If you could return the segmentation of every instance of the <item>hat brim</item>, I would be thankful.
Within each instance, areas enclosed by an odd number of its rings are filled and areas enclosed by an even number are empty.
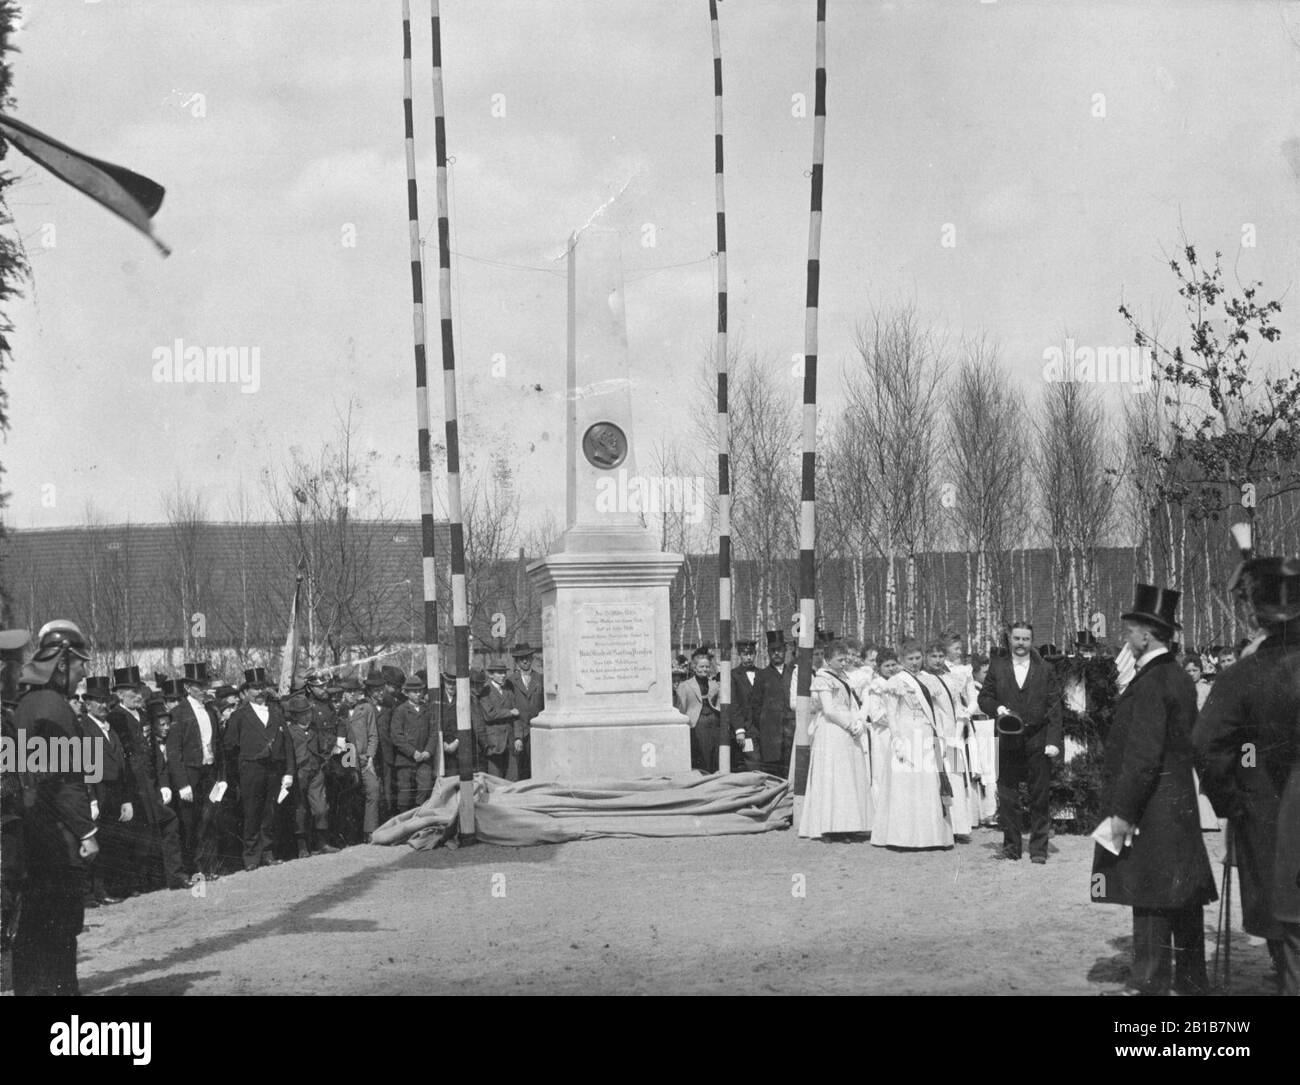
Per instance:
[[[1128,612],[1120,615],[1121,621],[1134,621],[1174,632],[1183,630],[1181,624],[1176,622],[1170,623],[1156,615],[1144,612]]]

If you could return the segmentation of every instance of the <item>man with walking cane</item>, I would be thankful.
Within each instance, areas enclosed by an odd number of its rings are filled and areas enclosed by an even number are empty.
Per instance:
[[[1226,671],[1214,684],[1192,735],[1204,789],[1219,816],[1229,818],[1229,848],[1239,872],[1243,929],[1249,934],[1266,939],[1285,994],[1300,995],[1300,836],[1300,783],[1295,769],[1300,760],[1300,558],[1254,557],[1247,524],[1233,527],[1243,556],[1228,588],[1245,601],[1266,636],[1258,648]],[[1230,937],[1230,908],[1227,929],[1219,937]],[[1225,884],[1232,867],[1225,861]]]
[[[1139,583],[1132,609],[1122,615],[1126,640],[1135,659],[1135,675],[1116,704],[1114,720],[1106,742],[1102,809],[1109,814],[1093,834],[1096,841],[1090,890],[1094,902],[1120,904],[1133,908],[1134,960],[1128,985],[1107,995],[1167,995],[1171,990],[1186,995],[1207,993],[1203,906],[1217,898],[1213,875],[1201,835],[1194,779],[1191,735],[1196,716],[1196,689],[1168,647],[1175,634],[1178,592]]]

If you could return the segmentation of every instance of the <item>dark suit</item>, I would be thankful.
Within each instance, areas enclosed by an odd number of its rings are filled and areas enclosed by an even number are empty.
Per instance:
[[[509,779],[510,753],[513,740],[516,736],[516,717],[511,713],[515,706],[513,694],[503,687],[498,689],[490,680],[471,703],[476,707],[473,716],[473,728],[479,753],[486,762],[484,772],[505,779]]]
[[[106,732],[94,718],[86,718],[82,724],[84,733],[100,746],[100,780],[89,786],[99,812],[97,842],[101,850],[91,872],[91,895],[98,900],[108,895],[123,896],[134,890],[136,879],[135,860],[139,851],[140,827],[144,822],[143,809],[136,796],[136,786],[132,766],[119,735],[105,719]],[[121,815],[126,804],[132,807],[131,822],[121,822]]]
[[[761,771],[763,755],[759,731],[754,722],[757,712],[755,684],[760,673],[756,668],[748,672],[737,665],[731,671],[731,703],[728,707],[723,723],[733,734],[733,753],[732,766],[734,771]],[[745,738],[753,742],[753,751],[747,755],[743,750],[743,741],[734,732],[745,730]]]
[[[331,754],[335,743],[332,729],[323,733],[315,727],[313,718],[304,716],[301,724],[291,718],[286,721],[284,727],[286,739],[286,761],[292,756],[294,780],[294,793],[291,800],[294,805],[294,827],[301,844],[305,846],[309,816],[316,831],[318,846],[325,843],[328,832],[328,810],[325,787],[324,762]]]
[[[530,757],[530,722],[544,710],[543,675],[535,668],[530,671],[527,689],[523,686],[522,672],[516,670],[505,686],[512,692],[514,706],[521,712],[516,724],[516,737],[523,741],[523,751],[515,755],[511,746],[512,763],[509,778],[515,780],[529,779],[531,774]]]
[[[201,727],[188,697],[181,700],[172,714],[172,724],[166,740],[168,774],[175,797],[186,863],[190,871],[210,875],[216,872],[218,844],[215,809],[208,799],[213,786],[226,778],[219,717],[209,705],[201,706],[208,718],[213,761],[205,765]],[[187,786],[192,789],[192,801],[187,802],[180,798],[180,791]]]
[[[1193,737],[1203,789],[1219,816],[1230,818],[1233,849],[1239,869],[1244,929],[1249,933],[1268,938],[1275,958],[1287,957],[1283,971],[1291,995],[1300,995],[1300,806],[1300,777],[1295,766],[1300,765],[1300,626],[1298,622],[1292,629],[1269,636],[1253,653],[1232,666],[1215,682],[1194,729]]]
[[[242,861],[245,870],[253,870],[271,860],[274,838],[274,824],[282,776],[293,773],[293,743],[289,740],[282,711],[278,704],[266,704],[267,720],[264,725],[252,704],[244,701],[227,720],[223,744],[228,759],[237,764],[243,816],[243,838]]]
[[[173,887],[184,879],[184,864],[180,836],[180,823],[174,810],[162,803],[159,791],[159,753],[146,718],[119,707],[109,713],[109,721],[125,747],[134,783],[135,817],[140,820],[136,835],[136,853],[134,862],[141,890],[149,888],[157,877],[156,864],[161,863],[161,883]],[[170,786],[165,769],[162,773],[162,786]]]
[[[1105,775],[1102,806],[1107,816],[1116,815],[1137,827],[1133,842],[1117,856],[1096,845],[1090,894],[1095,902],[1124,904],[1134,909],[1134,963],[1130,985],[1146,994],[1167,995],[1171,977],[1171,941],[1174,955],[1175,989],[1184,994],[1203,994],[1207,988],[1202,906],[1218,897],[1202,837],[1193,767],[1192,731],[1196,715],[1195,685],[1168,651],[1142,665],[1119,699],[1105,749]]]
[[[787,663],[781,670],[770,665],[756,673],[751,722],[760,754],[763,771],[783,778],[788,775],[795,727],[795,712],[790,706],[791,686],[795,668]]]
[[[1003,706],[1023,720],[1026,729],[1019,735],[999,736],[998,811],[1004,834],[1004,849],[1008,855],[1019,859],[1022,847],[1022,823],[1018,789],[1021,782],[1028,783],[1030,818],[1030,856],[1046,859],[1051,827],[1050,795],[1051,781],[1051,759],[1044,753],[1047,746],[1062,747],[1062,696],[1056,671],[1031,649],[1027,676],[1023,689],[1017,683],[1011,656],[992,659],[978,699],[980,710],[990,717],[996,717],[998,707]]]
[[[13,950],[13,976],[15,995],[78,995],[75,948],[84,920],[83,888],[88,863],[79,856],[80,842],[97,831],[91,816],[89,795],[82,772],[46,772],[33,775],[31,803],[24,816],[27,877],[23,888],[22,911]],[[14,728],[28,739],[35,737],[48,742],[81,743],[81,727],[66,698],[51,690],[38,688],[22,697],[15,712]]]
[[[392,715],[391,726],[397,786],[397,805],[399,812],[422,805],[431,794],[436,763],[438,735],[434,727],[433,711],[430,703],[418,708],[409,700],[395,707]],[[421,750],[431,755],[427,760],[417,761],[414,755]]]

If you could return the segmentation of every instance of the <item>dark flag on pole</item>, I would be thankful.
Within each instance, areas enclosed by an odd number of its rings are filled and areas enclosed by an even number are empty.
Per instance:
[[[11,117],[0,115],[0,133],[24,154],[134,226],[148,237],[165,257],[171,252],[153,233],[151,220],[163,201],[165,189],[154,181],[127,169],[83,154]]]

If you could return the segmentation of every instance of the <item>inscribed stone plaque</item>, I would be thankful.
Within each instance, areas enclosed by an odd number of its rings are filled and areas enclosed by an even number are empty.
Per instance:
[[[625,602],[619,603],[585,604],[578,608],[575,625],[577,658],[576,685],[586,693],[646,692],[655,681],[654,630],[654,608],[646,604]]]
[[[558,677],[559,663],[556,632],[556,608],[552,605],[543,608],[541,617],[543,658],[545,662],[544,676],[544,693],[557,695],[559,688]]]

